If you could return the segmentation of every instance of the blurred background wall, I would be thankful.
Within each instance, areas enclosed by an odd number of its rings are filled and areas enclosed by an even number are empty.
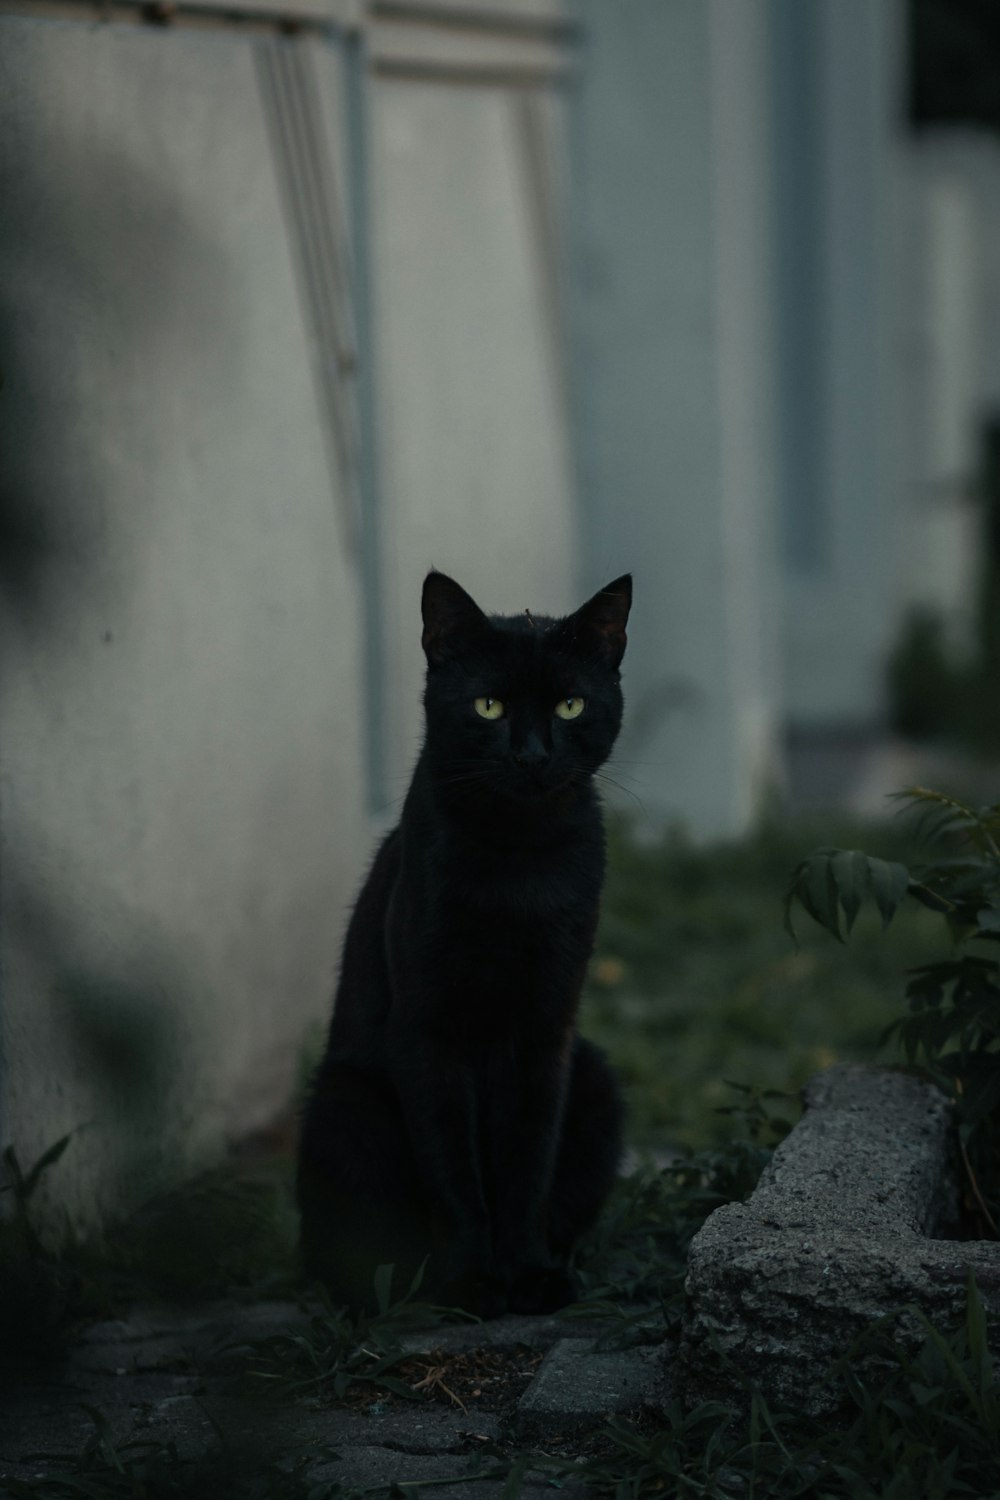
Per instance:
[[[0,821],[0,1137],[25,1165],[72,1129],[73,1171],[60,1175],[57,1206],[83,1228],[216,1156],[224,1143],[267,1121],[290,1093],[306,1028],[326,1014],[346,912],[378,831],[394,822],[420,737],[419,584],[430,565],[454,573],[487,609],[565,611],[625,568],[635,572],[636,601],[625,675],[629,722],[613,773],[647,827],[674,819],[698,838],[739,835],[768,801],[800,806],[892,791],[898,731],[985,692],[983,632],[992,418],[1000,401],[996,99],[981,79],[994,24],[980,6],[899,0],[193,0],[147,3],[11,0],[0,17],[0,594],[4,689]]]

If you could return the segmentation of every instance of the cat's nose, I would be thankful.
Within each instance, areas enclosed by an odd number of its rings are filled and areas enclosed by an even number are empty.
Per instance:
[[[537,768],[546,763],[549,758],[549,753],[541,738],[533,731],[524,740],[514,752],[514,760],[517,765],[527,768]]]

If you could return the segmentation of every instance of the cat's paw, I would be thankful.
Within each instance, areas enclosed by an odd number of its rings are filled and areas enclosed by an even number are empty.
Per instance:
[[[509,1310],[518,1313],[546,1313],[553,1312],[577,1300],[577,1288],[573,1277],[563,1266],[526,1266],[515,1274],[507,1298]]]
[[[467,1273],[454,1278],[447,1283],[438,1300],[445,1306],[458,1308],[484,1320],[489,1320],[500,1316],[508,1310],[508,1299],[505,1286],[495,1278],[485,1274]]]

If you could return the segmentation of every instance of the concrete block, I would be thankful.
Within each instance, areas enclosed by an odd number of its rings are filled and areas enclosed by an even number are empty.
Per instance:
[[[954,1326],[964,1314],[968,1274],[973,1272],[993,1323],[1000,1351],[1000,1243],[946,1238],[956,1219],[957,1198],[951,1106],[939,1089],[901,1072],[843,1065],[813,1079],[805,1089],[805,1116],[781,1145],[747,1204],[730,1204],[714,1212],[693,1241],[688,1260],[688,1305],[680,1354],[686,1390],[692,1400],[738,1395],[748,1379],[758,1384],[770,1400],[791,1409],[821,1412],[834,1403],[822,1377],[833,1361],[846,1353],[857,1336],[879,1317],[912,1304],[942,1329]],[[925,1330],[918,1315],[909,1309],[894,1328],[897,1339],[918,1343]]]

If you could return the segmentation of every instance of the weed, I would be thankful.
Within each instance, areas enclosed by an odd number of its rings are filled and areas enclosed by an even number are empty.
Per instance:
[[[373,1279],[378,1315],[349,1317],[344,1309],[333,1306],[318,1287],[322,1303],[320,1310],[312,1314],[305,1328],[273,1334],[241,1346],[238,1351],[249,1358],[251,1377],[289,1398],[307,1395],[337,1400],[360,1391],[381,1390],[411,1401],[425,1399],[412,1385],[393,1374],[394,1368],[413,1355],[401,1346],[401,1337],[414,1327],[423,1331],[445,1320],[478,1321],[459,1309],[439,1307],[416,1300],[424,1270],[421,1266],[404,1296],[392,1301],[392,1265],[380,1266]]]
[[[26,1338],[36,1340],[56,1326],[64,1315],[70,1296],[70,1281],[58,1256],[50,1250],[36,1229],[31,1204],[45,1174],[55,1167],[71,1142],[71,1132],[57,1140],[26,1171],[22,1168],[15,1148],[9,1144],[2,1153],[7,1178],[0,1186],[0,1194],[10,1194],[11,1210],[0,1221],[0,1338],[8,1348]]]
[[[873,901],[886,928],[890,925],[907,895],[945,919],[951,952],[912,968],[906,988],[907,1011],[892,1018],[882,1035],[899,1043],[909,1065],[917,1065],[955,1099],[960,1149],[968,1187],[965,1204],[976,1234],[1000,1237],[1000,961],[994,956],[1000,939],[1000,802],[978,810],[942,793],[917,786],[899,794],[908,807],[921,813],[920,827],[930,855],[911,869],[902,863],[874,858],[857,849],[820,848],[796,866],[786,897],[786,921],[791,928],[791,911],[796,903],[841,943],[849,936],[865,901]]]

